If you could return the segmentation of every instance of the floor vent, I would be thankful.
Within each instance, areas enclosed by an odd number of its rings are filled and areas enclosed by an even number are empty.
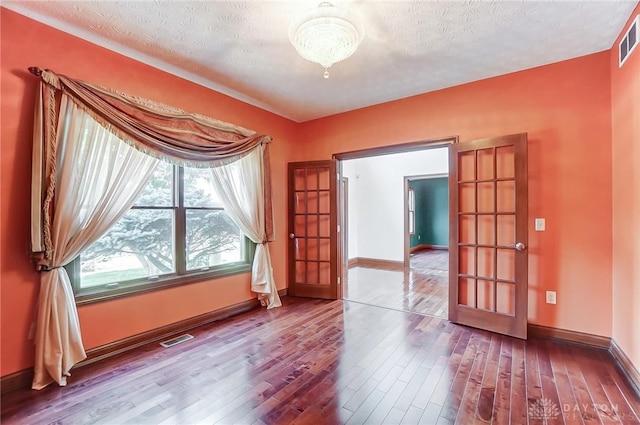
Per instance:
[[[194,338],[192,335],[188,334],[184,334],[184,335],[179,336],[166,341],[160,343],[160,345],[166,348],[168,348],[176,345]]]
[[[640,25],[640,15],[637,15],[635,19],[630,26],[627,32],[621,41],[619,47],[619,67],[621,67],[636,47],[638,44],[638,32]]]

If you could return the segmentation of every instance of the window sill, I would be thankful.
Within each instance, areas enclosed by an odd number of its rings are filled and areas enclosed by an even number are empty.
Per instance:
[[[112,300],[129,296],[170,288],[186,285],[238,274],[250,273],[252,268],[251,264],[243,263],[217,269],[213,271],[197,272],[191,274],[176,277],[175,275],[165,277],[136,283],[125,284],[120,287],[106,290],[102,288],[98,289],[89,288],[78,291],[75,295],[76,305],[80,306],[100,302]]]

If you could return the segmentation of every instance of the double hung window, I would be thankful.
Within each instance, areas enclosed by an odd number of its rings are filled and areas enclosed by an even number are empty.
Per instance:
[[[85,250],[68,267],[76,295],[80,301],[105,298],[189,282],[249,270],[253,252],[251,243],[227,215],[210,182],[210,170],[175,166],[161,161],[135,203],[104,235]]]

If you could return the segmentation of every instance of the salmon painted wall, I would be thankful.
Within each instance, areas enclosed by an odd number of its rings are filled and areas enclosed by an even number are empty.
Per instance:
[[[629,56],[621,69],[618,65],[618,44],[631,23],[630,18],[612,48],[610,57],[612,104],[613,197],[613,338],[640,371],[640,46]],[[634,18],[640,13],[640,3],[630,17]]]
[[[3,8],[0,13],[1,25],[1,183],[0,250],[2,254],[0,268],[1,318],[1,376],[30,367],[33,363],[33,345],[27,338],[38,293],[39,279],[29,261],[30,143],[36,78],[27,72],[27,67],[34,65],[102,85],[206,115],[271,135],[273,140],[271,153],[277,238],[271,249],[278,289],[286,287],[285,249],[286,245],[286,203],[284,191],[278,189],[286,187],[286,164],[296,130],[295,123],[288,120],[130,59],[41,24]],[[81,307],[79,313],[85,347],[90,348],[253,298],[249,288],[249,273]]]
[[[529,143],[529,321],[537,324],[611,337],[612,320],[611,303],[611,111],[609,51],[378,105],[301,124],[306,145],[298,151],[298,160],[325,159],[336,153],[372,147],[457,135],[461,142],[500,135],[527,132]],[[546,232],[533,232],[534,217],[546,217]],[[547,305],[544,299],[545,290],[557,290],[557,305]]]

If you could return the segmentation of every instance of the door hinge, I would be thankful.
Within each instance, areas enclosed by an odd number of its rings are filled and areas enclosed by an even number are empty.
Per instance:
[[[339,286],[341,282],[341,278],[339,276],[337,279],[337,283]]]
[[[338,233],[342,230],[339,229],[341,229],[340,225],[337,225],[337,231]]]

